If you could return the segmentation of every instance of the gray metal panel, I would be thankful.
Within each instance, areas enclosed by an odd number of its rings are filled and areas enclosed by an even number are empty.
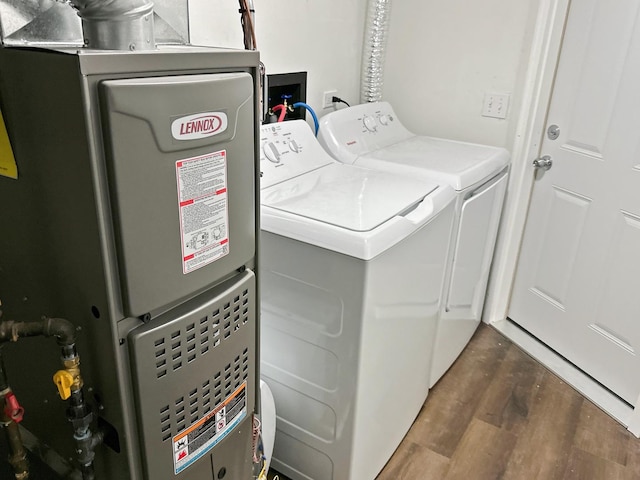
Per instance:
[[[217,69],[225,72],[242,70],[257,69],[259,61],[259,52],[246,50],[174,45],[176,46],[164,46],[151,50],[132,52],[61,48],[56,51],[78,56],[81,72],[85,75],[107,75],[112,76],[122,73],[131,79],[138,72],[143,76],[147,76],[151,72],[158,74],[169,71],[179,71],[184,74],[193,73],[211,72]]]
[[[188,0],[154,0],[154,24],[156,43],[158,44],[181,43],[186,44],[190,43],[189,16]]]
[[[111,179],[112,206],[117,219],[116,230],[125,313],[133,317],[159,309],[219,281],[227,274],[248,262],[255,255],[254,177],[254,87],[252,77],[247,73],[223,74],[160,77],[106,81],[102,83],[103,115],[107,127],[104,134]],[[226,151],[226,172],[227,200],[219,204],[228,208],[228,221],[219,223],[228,231],[228,254],[196,270],[183,273],[182,231],[187,243],[189,216],[179,205],[176,162],[222,151]],[[225,112],[228,118],[228,128],[222,133],[201,139],[176,140],[171,131],[172,121],[180,117],[204,112]],[[213,235],[209,235],[204,241],[213,242]],[[197,215],[210,215],[209,211],[203,213],[198,209]]]
[[[77,343],[85,385],[93,390],[87,397],[90,403],[101,405],[98,415],[119,431],[121,454],[105,446],[98,449],[96,470],[99,478],[137,478],[139,452],[127,453],[136,441],[127,430],[127,413],[122,407],[125,390],[120,386],[128,382],[119,371],[120,352],[127,349],[118,345],[115,321],[121,319],[109,301],[109,287],[105,278],[105,253],[101,248],[101,223],[96,215],[95,190],[89,152],[81,84],[77,58],[44,51],[0,48],[0,97],[19,172],[18,181],[0,176],[0,223],[3,227],[0,237],[0,294],[4,319],[23,321],[37,320],[43,314],[67,318],[79,328]],[[52,339],[32,338],[2,348],[11,385],[27,413],[22,425],[66,458],[73,457],[75,449],[70,425],[65,414],[66,404],[59,397],[51,381],[52,372],[60,368],[59,349]]]
[[[148,479],[168,478],[174,468],[173,459],[176,453],[173,440],[176,436],[203,421],[215,423],[215,416],[208,418],[232,393],[246,383],[246,418],[250,417],[254,407],[256,372],[252,367],[256,359],[256,303],[255,276],[248,270],[224,284],[132,331],[129,336],[129,345],[133,368],[137,408]],[[180,479],[199,480],[212,478],[210,451],[174,477]],[[218,450],[214,448],[214,464],[224,461],[231,478],[243,479],[251,476],[250,455],[234,454],[240,462],[233,466],[228,459],[215,458]],[[243,436],[251,437],[251,427],[236,432],[238,425],[226,437]],[[208,475],[198,473],[203,469]]]

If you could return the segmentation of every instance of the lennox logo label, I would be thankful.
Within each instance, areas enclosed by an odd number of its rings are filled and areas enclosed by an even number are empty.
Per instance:
[[[223,112],[206,112],[182,117],[173,121],[171,127],[172,137],[178,140],[191,140],[204,138],[219,134],[225,131],[228,125],[227,115]]]

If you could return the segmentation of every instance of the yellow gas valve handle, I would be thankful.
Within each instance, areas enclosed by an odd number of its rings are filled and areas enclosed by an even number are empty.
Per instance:
[[[68,399],[71,395],[71,387],[74,382],[73,376],[65,370],[59,370],[53,375],[53,380],[57,387],[59,392],[60,397],[64,400]]]

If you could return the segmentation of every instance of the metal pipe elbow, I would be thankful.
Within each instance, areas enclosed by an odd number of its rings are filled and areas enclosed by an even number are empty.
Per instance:
[[[57,340],[58,345],[63,346],[70,346],[75,344],[76,340],[76,330],[74,325],[66,319],[58,318],[47,318],[49,317],[43,319],[43,334],[46,336],[55,336]]]

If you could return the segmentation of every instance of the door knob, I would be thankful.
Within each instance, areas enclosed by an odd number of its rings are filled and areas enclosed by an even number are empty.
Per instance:
[[[539,158],[536,158],[533,162],[533,167],[545,170],[549,170],[552,166],[552,160],[550,156],[546,155]]]

